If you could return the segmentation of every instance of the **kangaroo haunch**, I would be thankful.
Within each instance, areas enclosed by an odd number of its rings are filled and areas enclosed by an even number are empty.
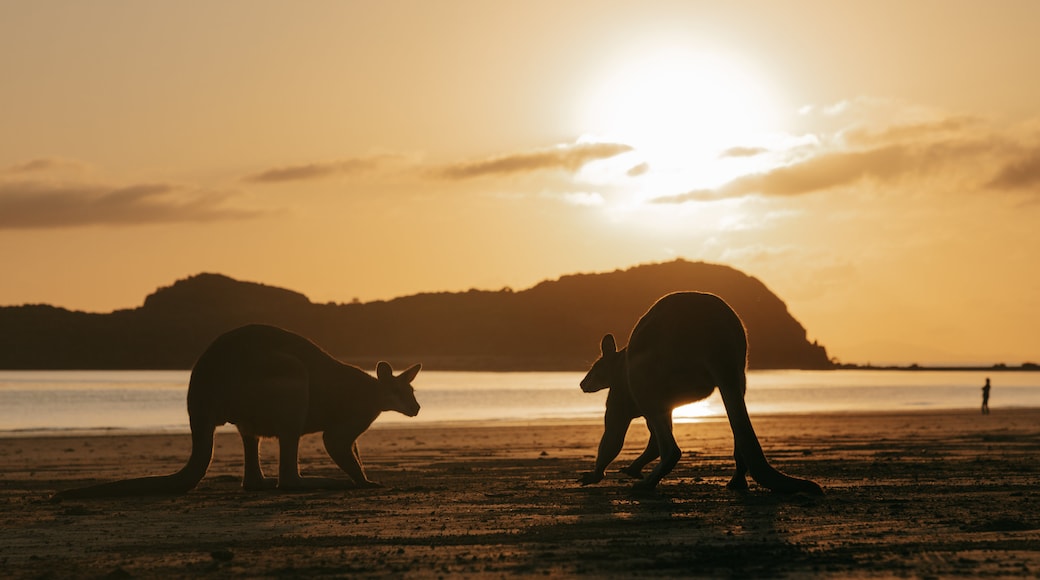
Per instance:
[[[359,368],[339,362],[307,338],[273,326],[248,325],[220,335],[202,354],[192,370],[187,396],[192,448],[187,464],[174,474],[122,480],[59,492],[54,499],[129,496],[184,493],[194,488],[206,473],[213,455],[215,427],[228,423],[236,424],[244,446],[243,487],[249,491],[278,487],[285,490],[378,486],[366,477],[355,441],[383,411],[396,411],[413,418],[420,410],[411,383],[421,367],[416,364],[395,377],[389,363],[378,362],[375,378]],[[298,461],[298,442],[302,435],[321,431],[328,454],[351,479],[300,477]],[[265,478],[259,462],[260,437],[276,437],[279,441],[279,478]]]
[[[760,484],[777,492],[822,494],[822,489],[814,482],[785,475],[768,464],[752,426],[745,404],[747,353],[746,331],[741,320],[725,301],[711,293],[681,292],[668,295],[658,300],[638,322],[632,332],[627,347],[618,351],[614,337],[609,334],[602,339],[600,356],[581,383],[582,391],[595,392],[609,387],[604,421],[605,429],[599,447],[594,471],[583,474],[579,481],[584,485],[602,481],[606,467],[620,454],[630,422],[639,415],[645,417],[652,436],[646,450],[630,465],[620,471],[640,479],[642,468],[659,456],[661,460],[648,476],[634,484],[639,489],[653,489],[674,467],[682,456],[672,431],[672,412],[676,407],[707,398],[718,386],[734,437],[736,472],[727,487],[740,490],[747,489],[747,472]]]

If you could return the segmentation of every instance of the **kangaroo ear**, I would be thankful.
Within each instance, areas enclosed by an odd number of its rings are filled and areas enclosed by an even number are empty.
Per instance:
[[[602,355],[606,356],[614,354],[617,352],[616,343],[613,335],[608,333],[602,340],[601,345],[601,349]]]
[[[403,371],[398,377],[398,379],[403,380],[408,383],[412,381],[420,370],[421,368],[421,364],[416,364]]]
[[[392,368],[390,364],[384,361],[379,361],[376,368],[377,378],[380,380],[389,380],[393,378]]]

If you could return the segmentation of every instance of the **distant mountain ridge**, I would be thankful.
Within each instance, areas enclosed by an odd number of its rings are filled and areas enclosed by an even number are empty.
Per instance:
[[[751,369],[825,369],[833,366],[823,346],[807,341],[805,329],[788,312],[785,304],[758,280],[728,266],[680,260],[605,273],[568,275],[518,292],[510,290],[424,293],[384,301],[344,304],[318,304],[291,290],[204,273],[156,290],[141,307],[104,314],[77,312],[44,305],[0,307],[0,369],[188,369],[216,335],[246,323],[271,323],[307,336],[344,361],[369,367],[384,359],[399,365],[420,362],[429,370],[583,370],[597,357],[599,340],[607,331],[615,334],[623,346],[636,320],[660,297],[671,292],[693,290],[715,293],[727,300],[741,316],[748,330]]]

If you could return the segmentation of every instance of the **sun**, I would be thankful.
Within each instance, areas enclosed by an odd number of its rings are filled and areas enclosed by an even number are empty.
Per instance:
[[[779,115],[774,91],[764,77],[749,64],[734,56],[717,51],[675,46],[632,49],[612,62],[592,81],[578,112],[583,130],[601,139],[623,142],[634,147],[652,169],[647,179],[661,182],[654,188],[712,186],[730,177],[733,169],[718,161],[723,152],[734,147],[750,148],[760,145],[777,126]]]

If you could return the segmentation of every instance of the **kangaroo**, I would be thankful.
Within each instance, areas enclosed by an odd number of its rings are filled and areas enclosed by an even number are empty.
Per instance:
[[[640,319],[633,330],[626,348],[618,350],[613,335],[607,334],[601,341],[601,355],[580,383],[583,392],[595,392],[609,387],[604,422],[605,428],[599,446],[594,470],[583,474],[578,481],[584,486],[603,480],[605,468],[619,455],[631,420],[644,416],[652,436],[646,450],[622,472],[640,479],[642,468],[660,455],[661,460],[649,474],[635,484],[636,489],[651,490],[671,471],[680,459],[681,453],[673,435],[671,414],[676,407],[706,398],[719,387],[734,437],[736,471],[726,487],[737,490],[747,490],[747,472],[761,485],[777,492],[823,494],[821,487],[814,482],[789,476],[773,468],[766,459],[751,423],[745,404],[747,353],[746,333],[741,319],[724,300],[712,294],[695,292],[677,292],[661,298]]]
[[[314,343],[299,335],[273,326],[249,325],[228,332],[218,337],[202,354],[192,369],[187,398],[192,447],[187,464],[174,474],[122,480],[58,492],[54,499],[180,494],[193,490],[208,470],[213,454],[215,428],[228,422],[237,426],[244,446],[244,471],[242,486],[246,490],[280,489],[284,490],[325,489],[379,486],[365,475],[355,441],[383,411],[396,411],[413,418],[421,410],[410,384],[422,366],[416,364],[395,377],[389,363],[378,362],[375,378],[359,368],[338,361]],[[321,432],[329,456],[351,479],[300,477],[297,445],[302,434]],[[264,477],[259,458],[260,437],[276,437],[279,441],[279,470],[277,479]]]

